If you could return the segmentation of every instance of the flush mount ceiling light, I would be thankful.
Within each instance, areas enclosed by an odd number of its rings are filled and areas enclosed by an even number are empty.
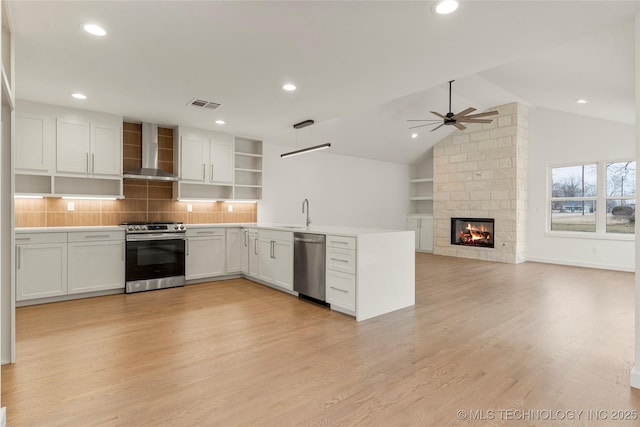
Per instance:
[[[586,104],[587,102],[587,100],[583,99],[578,99],[576,102],[579,104]]]
[[[290,91],[288,92],[294,91],[298,88],[293,84],[289,83],[286,84],[285,84],[281,87],[286,91]]]
[[[85,31],[93,35],[100,36],[105,36],[106,34],[106,30],[100,26],[95,24],[85,24],[83,27]]]
[[[281,158],[285,158],[307,153],[323,149],[330,148],[332,143],[325,143],[323,144],[317,145],[304,148],[281,154]],[[300,122],[293,125],[293,128],[297,130],[314,124],[314,120],[306,120],[301,122]],[[296,135],[296,146],[297,144],[297,133]]]
[[[220,119],[218,120],[216,120],[215,123],[219,125],[224,125],[225,123],[225,121]]]
[[[87,96],[81,93],[73,93],[71,96],[76,99],[84,100],[87,99]]]
[[[418,134],[417,133],[413,133],[411,136],[412,139],[416,139],[418,136]]]
[[[438,14],[444,15],[449,14],[453,12],[457,9],[459,5],[458,1],[454,0],[443,0],[436,3],[434,7],[434,11]]]

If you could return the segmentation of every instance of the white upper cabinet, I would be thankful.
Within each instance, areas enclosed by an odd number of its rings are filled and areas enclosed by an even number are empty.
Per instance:
[[[210,181],[213,183],[232,183],[234,170],[233,167],[233,159],[234,153],[233,142],[212,140],[210,146],[211,150],[210,161]]]
[[[94,123],[92,126],[92,173],[96,175],[113,175],[120,176],[122,167],[122,157],[121,128],[112,126],[106,124]]]
[[[200,138],[186,135],[182,137],[181,144],[181,179],[186,181],[205,182],[206,155],[208,154],[208,149],[209,141],[205,138]]]
[[[58,173],[79,173],[86,174],[90,173],[90,122],[68,119],[57,118],[57,144],[56,169]]]
[[[55,144],[55,123],[52,117],[40,114],[33,114],[21,112],[16,112],[15,121],[16,128],[15,132],[16,144],[15,170],[19,171],[51,173],[51,160],[52,154]]]
[[[182,181],[198,183],[230,185],[233,183],[234,141],[231,135],[196,129],[181,129],[180,168],[180,177]]]
[[[121,176],[121,132],[119,127],[82,120],[63,118],[58,117],[57,122],[57,144],[56,169],[58,173],[83,174],[90,176],[97,175],[110,176]]]

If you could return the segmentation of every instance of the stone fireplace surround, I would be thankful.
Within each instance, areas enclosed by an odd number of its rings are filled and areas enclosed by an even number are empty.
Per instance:
[[[463,131],[455,131],[434,146],[434,254],[512,263],[524,262],[526,258],[527,171],[528,167],[528,108],[518,102],[491,108],[500,112],[490,124],[471,124]],[[495,218],[495,248],[475,247],[452,245],[450,231],[451,219],[456,217],[471,218]]]

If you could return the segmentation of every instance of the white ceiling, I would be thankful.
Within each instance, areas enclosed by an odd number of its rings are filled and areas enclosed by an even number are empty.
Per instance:
[[[406,118],[430,118],[429,109],[447,113],[447,80],[455,79],[453,105],[454,113],[471,105],[479,110],[512,101],[629,123],[634,121],[634,15],[640,8],[639,1],[464,1],[454,15],[437,16],[431,12],[432,2],[352,2],[344,1],[294,2],[80,1],[12,2],[16,52],[16,88],[17,98],[124,115],[128,119],[212,129],[297,147],[331,140],[334,153],[402,163],[411,163],[450,130],[420,131],[420,137],[412,141]],[[199,110],[186,105],[194,96],[224,104],[216,111]],[[105,26],[108,35],[102,39],[85,33],[81,25],[90,21]],[[291,125],[305,119],[315,119],[315,125],[295,132]],[[299,87],[295,93],[284,92],[280,87],[289,80]],[[77,101],[69,95],[77,90],[88,95],[87,101]],[[577,106],[575,99],[588,98],[589,104]],[[221,117],[228,123],[220,127],[212,122]]]

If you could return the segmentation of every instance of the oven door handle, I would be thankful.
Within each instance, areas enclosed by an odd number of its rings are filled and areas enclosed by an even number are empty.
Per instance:
[[[181,234],[175,233],[157,233],[155,234],[140,234],[128,235],[126,238],[127,241],[142,241],[163,240],[185,240],[185,236]]]

